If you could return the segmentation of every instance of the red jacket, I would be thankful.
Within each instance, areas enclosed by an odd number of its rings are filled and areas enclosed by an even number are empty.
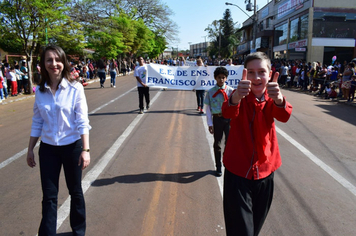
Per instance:
[[[292,106],[284,98],[285,104],[283,107],[276,106],[271,98],[265,92],[265,101],[259,103],[253,94],[251,93],[241,101],[236,107],[228,103],[230,99],[224,102],[222,108],[222,113],[225,118],[230,118],[230,130],[223,158],[224,167],[234,174],[244,178],[257,180],[268,176],[282,165],[278,144],[274,121],[276,119],[281,122],[287,122],[292,112]],[[258,114],[258,107],[263,110]],[[259,123],[253,121],[259,120]]]

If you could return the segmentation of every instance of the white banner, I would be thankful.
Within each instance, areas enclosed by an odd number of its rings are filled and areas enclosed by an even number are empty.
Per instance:
[[[196,66],[196,61],[185,61],[185,66]]]
[[[217,66],[197,67],[185,66],[179,67],[162,65],[158,64],[147,64],[146,84],[150,87],[154,87],[171,89],[190,90],[208,90],[214,86],[216,82],[214,78],[214,72]],[[229,73],[228,79],[225,83],[231,87],[236,88],[238,84],[242,77],[243,66],[230,66],[226,67]]]

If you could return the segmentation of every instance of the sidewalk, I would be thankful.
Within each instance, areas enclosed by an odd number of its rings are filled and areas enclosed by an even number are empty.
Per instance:
[[[356,108],[356,100],[355,100],[351,102],[347,102],[347,100],[339,98],[328,99],[324,99],[323,95],[321,96],[315,96],[315,93],[317,92],[312,92],[308,91],[300,90],[300,88],[293,87],[289,88],[285,87],[282,89],[284,89],[296,92],[310,95],[323,100],[327,100],[331,102],[334,102],[351,106],[355,106]]]

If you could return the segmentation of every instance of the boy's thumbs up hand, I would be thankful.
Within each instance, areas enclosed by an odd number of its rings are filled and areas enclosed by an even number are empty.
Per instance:
[[[247,80],[247,69],[244,69],[243,72],[242,76],[242,80],[239,83],[235,92],[232,97],[232,101],[231,102],[235,104],[239,103],[241,99],[242,99],[250,93],[251,89],[251,81],[249,80]]]
[[[277,106],[278,105],[282,105],[284,101],[284,99],[279,87],[278,82],[279,73],[277,72],[276,72],[273,77],[271,82],[268,82],[267,87],[266,86],[268,96],[272,99],[273,99]]]

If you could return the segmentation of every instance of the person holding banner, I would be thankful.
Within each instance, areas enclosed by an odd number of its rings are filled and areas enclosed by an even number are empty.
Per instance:
[[[231,119],[231,127],[223,158],[225,168],[224,179],[223,203],[226,231],[227,236],[237,235],[252,236],[258,235],[266,218],[272,202],[274,183],[274,171],[281,166],[281,160],[274,121],[287,122],[292,114],[292,106],[282,94],[278,82],[279,72],[275,73],[271,82],[272,73],[270,60],[266,54],[261,52],[256,52],[246,56],[242,78],[235,92],[223,103],[222,110],[223,116]]]
[[[213,143],[215,160],[216,172],[216,176],[220,177],[222,175],[221,166],[222,168],[221,159],[221,144],[224,133],[225,135],[225,145],[229,134],[230,124],[230,120],[223,117],[221,109],[223,102],[228,99],[228,96],[232,93],[233,89],[229,86],[226,83],[229,72],[225,67],[217,67],[214,72],[214,78],[216,81],[216,85],[207,92],[207,95],[204,101],[206,105],[206,112],[208,128],[210,133],[214,135],[214,145]]]
[[[139,67],[138,65],[135,69],[134,75],[137,81],[137,86],[139,98],[139,110],[140,108],[139,114],[143,114],[144,109],[143,98],[145,96],[146,106],[147,111],[149,109],[150,99],[149,88],[146,84],[146,75],[147,71],[146,67],[145,62],[142,56],[140,56],[139,58],[138,56]]]
[[[234,66],[234,64],[232,64],[232,59],[230,58],[227,59],[227,64],[224,66]]]
[[[195,90],[196,94],[197,102],[197,112],[198,110],[200,114],[203,114],[204,113],[203,108],[204,104],[205,90]],[[201,58],[198,58],[196,61],[196,66],[204,66],[203,62]]]

